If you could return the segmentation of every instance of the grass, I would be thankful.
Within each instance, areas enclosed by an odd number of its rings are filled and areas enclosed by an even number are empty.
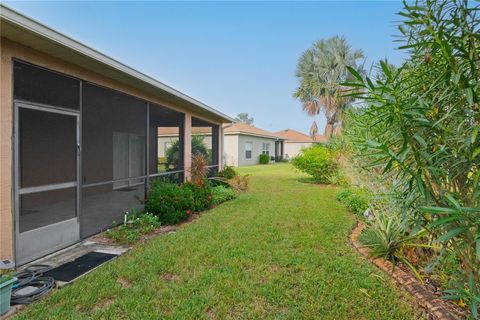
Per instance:
[[[194,222],[183,226],[176,233],[157,237],[145,245],[138,246],[125,255],[89,274],[40,302],[33,304],[19,314],[14,319],[41,319],[48,315],[49,319],[292,319],[414,319],[420,316],[411,306],[410,298],[395,288],[387,277],[359,255],[348,243],[348,236],[356,218],[335,200],[336,188],[299,183],[298,176],[287,163],[241,168],[240,172],[251,174],[251,191],[208,212]]]

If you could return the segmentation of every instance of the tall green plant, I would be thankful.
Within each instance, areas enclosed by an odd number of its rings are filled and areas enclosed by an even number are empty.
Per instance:
[[[350,96],[365,101],[367,106],[353,115],[352,125],[356,127],[355,144],[370,166],[381,169],[385,175],[392,175],[405,212],[428,229],[431,235],[448,250],[453,250],[459,261],[459,277],[464,285],[456,291],[463,292],[473,278],[477,293],[480,285],[480,137],[478,137],[480,116],[480,21],[478,17],[479,6],[470,4],[466,1],[433,1],[427,0],[410,5],[404,2],[404,9],[400,14],[404,19],[400,27],[404,42],[401,49],[408,50],[410,56],[403,65],[396,69],[381,60],[378,74],[372,78],[362,76],[353,68],[348,68],[357,81],[349,84],[353,91]],[[477,307],[480,302],[480,297],[466,296],[471,308],[473,318],[477,316]]]
[[[323,111],[327,119],[327,125],[325,134],[329,135],[333,134],[334,126],[338,124],[341,119],[342,113],[351,101],[351,99],[343,95],[345,88],[342,83],[350,79],[351,76],[347,69],[347,66],[355,66],[358,72],[362,72],[362,66],[357,67],[357,61],[364,58],[362,50],[353,50],[344,37],[335,36],[328,39],[315,42],[312,46],[302,54],[298,62],[296,75],[300,83],[294,94],[302,103],[303,109],[310,116],[314,117],[314,121],[310,130],[311,136],[315,139],[318,129],[315,120],[316,115]]]

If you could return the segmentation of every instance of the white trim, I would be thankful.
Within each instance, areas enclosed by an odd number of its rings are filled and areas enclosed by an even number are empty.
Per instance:
[[[273,140],[284,140],[283,138],[272,136],[257,134],[240,131],[237,131],[233,132],[224,132],[224,135],[243,135],[257,137],[265,138]]]

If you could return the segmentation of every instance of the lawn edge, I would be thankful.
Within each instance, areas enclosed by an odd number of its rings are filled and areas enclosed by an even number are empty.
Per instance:
[[[350,235],[350,241],[352,245],[364,258],[389,275],[395,284],[405,290],[415,298],[415,304],[425,310],[433,319],[444,320],[455,320],[466,319],[466,315],[447,301],[439,298],[430,290],[420,283],[415,276],[399,268],[394,268],[391,262],[382,258],[372,258],[369,254],[370,250],[359,242],[359,237],[366,224],[362,222],[357,222]]]

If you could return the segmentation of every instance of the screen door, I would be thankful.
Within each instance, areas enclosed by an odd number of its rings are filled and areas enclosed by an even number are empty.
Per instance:
[[[65,109],[33,104],[15,102],[15,206],[16,260],[17,264],[22,264],[60,249],[79,240],[78,200],[79,196],[78,190],[79,136],[79,117],[78,112]]]

